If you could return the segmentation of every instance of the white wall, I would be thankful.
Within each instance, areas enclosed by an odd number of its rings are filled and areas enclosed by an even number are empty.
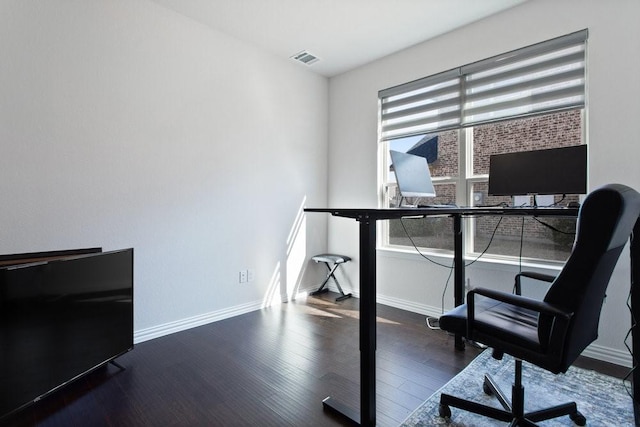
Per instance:
[[[326,218],[300,218],[302,205],[319,206],[327,204],[328,81],[291,62],[277,58],[146,0],[103,0],[77,1],[1,0],[0,5],[0,196],[0,253],[9,253],[100,246],[106,250],[135,247],[135,328],[138,341],[190,326],[258,308],[279,299],[301,283],[308,256],[326,249]],[[238,270],[250,268],[255,271],[255,282],[238,285]]]
[[[590,149],[589,182],[591,188],[610,182],[621,182],[640,190],[640,176],[637,119],[640,115],[640,79],[636,78],[640,65],[640,26],[636,23],[640,12],[640,3],[636,0],[617,0],[609,2],[594,0],[531,0],[519,6],[331,79],[330,90],[329,207],[376,207],[378,202],[377,163],[377,91],[382,89],[585,28],[589,29],[588,50],[588,141]],[[378,301],[435,315],[441,311],[441,297],[449,271],[430,265],[416,256],[405,257],[379,251],[378,262]],[[601,320],[600,337],[586,354],[625,364],[631,360],[622,342],[630,324],[630,315],[625,304],[629,288],[629,270],[628,253],[624,253],[612,280]],[[329,225],[329,250],[354,256],[357,261],[346,266],[350,284],[357,290],[358,278],[357,264],[358,244],[357,224],[347,219],[331,218]],[[485,263],[478,263],[466,270],[473,286],[486,285],[510,290],[516,267]],[[445,299],[446,308],[452,305],[451,284]]]

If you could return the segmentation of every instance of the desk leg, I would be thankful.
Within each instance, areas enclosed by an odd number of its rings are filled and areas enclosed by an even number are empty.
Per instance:
[[[376,374],[376,245],[376,221],[366,218],[359,220],[360,228],[360,302],[359,332],[360,352],[360,416],[353,410],[328,396],[323,402],[323,406],[346,417],[354,423],[366,426],[376,426],[376,404],[375,400]]]
[[[463,238],[462,219],[462,215],[457,214],[453,216],[454,224],[454,305],[457,306],[464,304],[465,275]],[[465,346],[463,338],[460,334],[455,334],[455,348],[458,350],[464,350]]]
[[[636,368],[633,372],[632,381],[635,420],[637,426],[640,419],[640,373],[638,365],[639,361],[638,352],[640,352],[640,325],[637,324],[640,322],[640,288],[637,287],[640,285],[640,218],[635,224],[630,243],[630,271],[631,275],[630,280],[632,327],[632,365]]]
[[[360,306],[360,359],[361,367],[360,371],[361,391],[361,425],[376,426],[376,402],[375,398],[376,378],[376,296],[377,292],[376,275],[376,222],[372,220],[362,220],[360,224]]]

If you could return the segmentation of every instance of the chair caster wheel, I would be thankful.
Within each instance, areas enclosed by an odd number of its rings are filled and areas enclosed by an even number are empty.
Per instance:
[[[585,426],[586,424],[586,419],[580,412],[576,412],[576,413],[570,415],[570,418],[576,425],[581,426]]]
[[[451,411],[449,405],[439,404],[439,416],[443,418],[450,418],[451,416]]]
[[[483,382],[483,390],[486,395],[493,395],[493,391],[489,385],[485,382]]]

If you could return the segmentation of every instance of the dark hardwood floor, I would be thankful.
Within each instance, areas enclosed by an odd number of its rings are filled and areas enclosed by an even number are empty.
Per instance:
[[[126,370],[109,365],[84,377],[5,420],[5,425],[16,426],[285,426],[334,426],[347,425],[345,421],[323,410],[321,401],[330,395],[358,409],[359,402],[358,300],[353,298],[334,304],[335,294],[329,293],[250,313],[138,344],[135,349],[117,360]],[[463,352],[453,350],[453,338],[444,332],[427,328],[424,316],[378,304],[377,375],[377,412],[378,426],[395,426],[471,361],[481,351],[470,346]],[[625,376],[627,369],[583,359],[584,366],[618,376]]]

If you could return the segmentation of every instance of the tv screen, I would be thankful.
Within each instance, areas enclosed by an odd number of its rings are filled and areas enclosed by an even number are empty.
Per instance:
[[[133,348],[133,248],[117,251],[55,257],[51,260],[14,264],[0,268],[0,385],[0,419],[37,400],[69,382],[110,361]]]
[[[579,145],[567,147],[494,155],[490,157],[489,186],[488,191],[489,195],[503,196],[526,195],[548,195],[585,194],[587,190],[587,145]]]

